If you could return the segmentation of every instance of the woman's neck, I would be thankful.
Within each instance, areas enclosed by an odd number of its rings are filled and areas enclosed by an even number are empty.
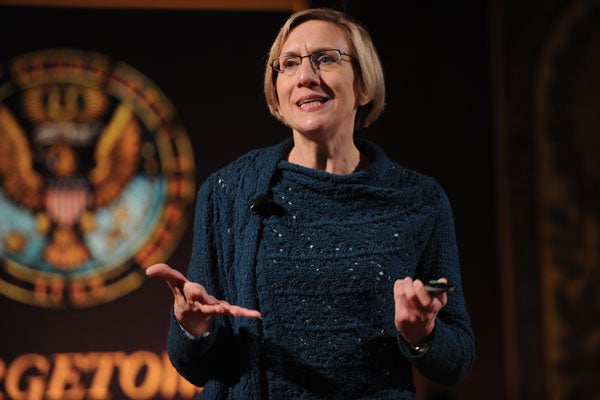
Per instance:
[[[300,134],[294,133],[294,145],[287,157],[288,162],[310,168],[322,170],[334,174],[343,175],[352,173],[362,168],[366,165],[366,158],[363,156],[355,145],[352,137],[344,140],[331,140],[320,142],[308,139]]]

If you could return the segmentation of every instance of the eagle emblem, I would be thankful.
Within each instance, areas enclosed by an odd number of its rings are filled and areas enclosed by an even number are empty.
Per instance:
[[[48,120],[41,114],[33,134],[31,148],[24,130],[5,105],[0,105],[0,141],[4,144],[0,149],[0,173],[2,177],[2,189],[12,201],[36,214],[38,230],[48,235],[49,241],[43,252],[44,259],[58,269],[76,268],[90,259],[90,251],[82,240],[81,234],[94,225],[92,210],[108,205],[118,197],[137,171],[140,143],[140,130],[131,111],[121,104],[104,127],[97,120],[80,121],[69,120],[70,115],[56,115],[57,120]],[[31,98],[56,95],[56,102],[64,99],[67,91],[78,91],[73,87],[62,87],[55,86],[27,90],[23,95],[25,110],[35,115],[35,110],[27,110]],[[82,160],[90,146],[92,160]],[[73,101],[81,97],[85,98],[84,93],[75,93]],[[43,90],[47,93],[35,93]]]
[[[44,307],[89,306],[112,300],[139,286],[143,280],[143,269],[155,259],[164,258],[173,250],[185,226],[187,208],[194,193],[194,163],[185,131],[175,117],[174,108],[156,86],[130,66],[109,60],[106,56],[69,49],[49,49],[15,58],[9,65],[10,74],[0,82],[0,105],[0,217],[5,222],[0,225],[0,257],[2,261],[0,292],[15,299]]]

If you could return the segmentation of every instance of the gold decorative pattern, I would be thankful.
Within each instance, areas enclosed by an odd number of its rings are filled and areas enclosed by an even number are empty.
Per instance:
[[[538,229],[542,315],[542,335],[547,399],[559,400],[573,398],[591,399],[599,396],[597,379],[600,374],[600,293],[597,289],[597,283],[600,279],[600,166],[597,153],[600,145],[600,115],[598,107],[600,101],[600,1],[582,0],[573,3],[563,15],[549,36],[541,55],[534,96],[537,170]]]
[[[0,82],[9,82],[10,89],[0,99],[0,206],[0,293],[21,302],[48,308],[87,307],[111,301],[139,287],[145,280],[144,267],[170,256],[186,227],[188,208],[195,194],[195,163],[188,136],[173,106],[159,88],[132,67],[99,54],[70,49],[48,49],[18,56],[9,62],[6,76],[0,76]]]

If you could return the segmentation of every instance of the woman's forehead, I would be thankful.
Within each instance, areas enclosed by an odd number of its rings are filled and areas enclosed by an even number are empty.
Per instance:
[[[282,46],[281,52],[297,52],[306,50],[311,51],[328,48],[339,49],[345,51],[348,49],[348,42],[344,31],[338,26],[331,22],[316,20],[310,20],[297,26],[289,33]]]

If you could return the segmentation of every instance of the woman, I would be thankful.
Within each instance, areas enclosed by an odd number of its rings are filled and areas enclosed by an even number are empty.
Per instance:
[[[461,277],[452,214],[446,195],[434,180],[392,162],[378,146],[355,136],[355,131],[371,124],[383,112],[385,93],[382,66],[367,30],[341,12],[327,9],[313,9],[294,13],[282,27],[271,48],[263,85],[270,112],[292,130],[292,138],[272,147],[251,151],[209,177],[199,190],[196,207],[194,245],[187,278],[163,263],[147,268],[147,275],[165,278],[175,297],[167,350],[176,369],[191,382],[204,388],[199,397],[208,399],[317,398],[356,399],[414,399],[413,366],[430,379],[450,386],[464,379],[472,367],[475,353],[473,332],[462,294]],[[454,284],[455,291],[430,294],[423,283],[433,279]]]

